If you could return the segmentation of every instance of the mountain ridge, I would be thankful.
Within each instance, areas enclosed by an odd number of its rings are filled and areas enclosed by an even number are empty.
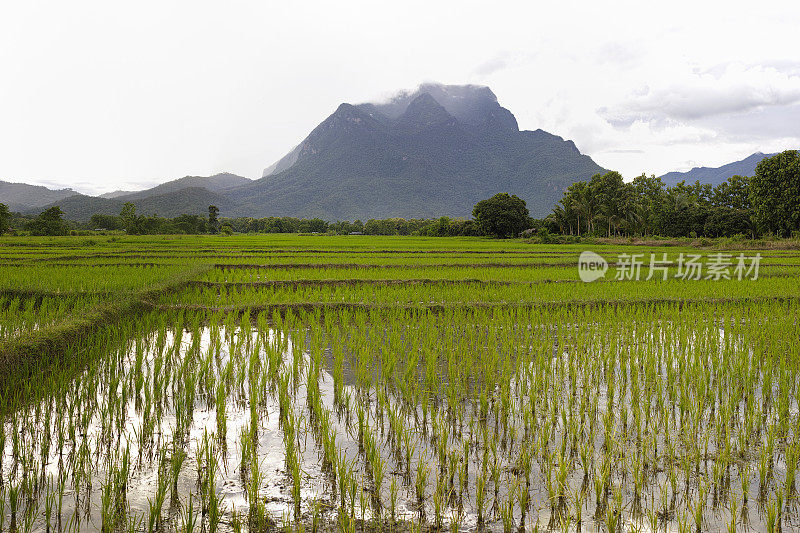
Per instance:
[[[724,182],[733,175],[752,177],[759,162],[765,158],[773,156],[777,154],[765,154],[759,151],[741,160],[732,162],[716,167],[697,167],[685,172],[670,172],[660,176],[666,185],[673,186],[682,181],[689,183],[693,183],[696,181],[706,184],[717,185]]]
[[[208,216],[208,205],[216,205],[222,210],[230,210],[233,206],[230,200],[221,194],[198,187],[189,187],[184,189],[149,196],[133,200],[137,213],[143,215],[155,215],[171,218],[184,214]],[[112,215],[119,215],[124,205],[128,201],[120,198],[107,198],[77,194],[42,208],[28,210],[28,214],[35,214],[49,207],[57,206],[61,208],[66,219],[81,222],[88,222],[93,214]]]
[[[78,194],[78,193],[70,188],[55,190],[42,186],[16,182],[0,181],[0,202],[5,203],[11,211],[22,211],[32,207],[42,207],[59,200]]]
[[[210,176],[187,176],[166,182],[142,191],[118,191],[104,195],[94,196],[75,193],[67,197],[56,200],[44,205],[18,205],[12,210],[31,215],[37,214],[47,208],[57,206],[61,208],[67,219],[82,222],[88,221],[93,214],[118,215],[126,202],[133,202],[140,214],[155,214],[166,217],[173,217],[183,214],[207,215],[209,205],[216,205],[221,209],[230,210],[234,205],[222,192],[253,180],[230,173],[220,173]],[[213,186],[216,190],[208,189]]]
[[[150,196],[164,194],[194,187],[203,188],[213,192],[221,192],[228,189],[243,185],[252,181],[250,179],[230,173],[225,172],[207,176],[186,176],[157,185],[149,189],[123,194],[114,198],[125,201],[132,201],[145,198]]]

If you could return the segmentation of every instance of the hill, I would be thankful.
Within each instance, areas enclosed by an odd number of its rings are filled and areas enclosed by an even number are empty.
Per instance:
[[[70,190],[72,194],[67,197],[56,198],[39,206],[22,206],[21,212],[36,214],[49,207],[58,205],[65,214],[66,219],[87,222],[93,214],[119,214],[125,202],[133,202],[139,214],[155,215],[173,217],[183,214],[208,215],[208,205],[217,205],[225,214],[233,209],[233,202],[223,194],[229,188],[252,182],[250,179],[228,173],[222,173],[207,177],[197,176],[188,176],[167,182],[146,190],[133,192],[127,191],[117,191],[97,196],[92,196],[76,193]]]
[[[167,217],[173,217],[184,214],[208,215],[208,206],[213,204],[219,207],[222,212],[230,211],[233,207],[231,201],[221,194],[198,187],[189,187],[179,190],[145,197],[138,199],[124,200],[120,198],[111,199],[77,194],[39,209],[29,211],[33,214],[53,205],[58,205],[65,214],[65,219],[83,222],[89,221],[93,214],[118,215],[126,201],[131,201],[136,207],[137,213],[145,215],[157,215]]]
[[[22,183],[15,183],[0,181],[0,203],[5,203],[11,211],[23,212],[33,208],[41,207],[68,197],[79,194],[71,189],[52,190],[42,186],[31,185]]]
[[[122,191],[117,191],[122,194],[111,193],[113,198],[123,201],[133,201],[145,198],[169,193],[192,188],[202,188],[214,192],[222,192],[228,189],[251,183],[250,179],[230,173],[220,173],[208,177],[200,176],[188,176],[163,183],[147,190],[126,193]]]

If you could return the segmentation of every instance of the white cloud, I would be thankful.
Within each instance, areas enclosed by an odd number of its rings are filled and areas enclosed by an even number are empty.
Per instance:
[[[485,77],[501,70],[508,66],[508,59],[502,55],[498,55],[478,65],[474,72],[481,77]]]
[[[628,98],[613,108],[602,108],[598,111],[613,125],[627,126],[636,121],[650,121],[658,123],[669,121],[691,121],[719,115],[741,113],[773,106],[786,106],[800,101],[800,75],[787,74],[773,67],[752,66],[746,67],[736,63],[726,65],[722,71],[711,69],[701,73],[694,73],[679,82],[653,90],[642,89],[631,92]]]

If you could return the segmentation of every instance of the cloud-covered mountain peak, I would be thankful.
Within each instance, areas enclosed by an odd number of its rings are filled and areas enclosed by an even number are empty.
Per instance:
[[[518,126],[515,118],[512,113],[499,104],[496,96],[489,87],[476,85],[448,85],[436,83],[426,83],[411,91],[403,91],[384,102],[360,104],[359,107],[371,113],[379,113],[391,119],[399,118],[413,101],[423,94],[429,95],[451,115],[464,125],[482,128],[492,128],[504,131],[518,131]]]
[[[515,193],[526,200],[533,216],[545,216],[569,184],[603,170],[590,158],[580,153],[572,142],[542,131],[520,131],[512,113],[499,104],[495,95],[487,86],[424,84],[412,91],[404,91],[383,102],[353,105],[342,104],[285,157],[265,171],[264,178],[234,192],[236,202],[248,216],[277,215],[319,217],[331,220],[397,217],[468,216],[476,202],[499,192]]]
[[[428,93],[422,93],[409,103],[403,114],[398,117],[393,123],[393,130],[399,133],[405,133],[405,134],[418,132],[424,129],[445,126],[454,126],[457,122],[453,116]]]

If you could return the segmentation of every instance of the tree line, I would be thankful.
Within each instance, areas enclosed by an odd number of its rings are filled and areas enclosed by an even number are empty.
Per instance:
[[[536,224],[554,234],[602,236],[728,237],[738,235],[753,237],[770,234],[781,237],[790,237],[800,232],[800,156],[797,151],[787,151],[760,162],[753,177],[734,176],[716,186],[701,183],[687,184],[683,182],[668,188],[659,177],[642,175],[627,184],[617,171],[594,175],[589,181],[572,183],[549,216]]]
[[[123,232],[134,235],[183,234],[283,233],[334,234],[456,236],[481,235],[473,221],[446,217],[435,219],[409,219],[397,218],[328,222],[318,218],[306,219],[291,217],[273,217],[255,218],[249,217],[227,218],[219,216],[219,209],[212,204],[207,217],[194,214],[185,214],[171,218],[137,214],[134,203],[125,203],[119,215],[94,214],[87,224],[65,220],[63,211],[57,206],[51,207],[36,216],[26,216],[10,212],[5,204],[0,203],[0,234],[11,231],[17,233],[23,232],[38,236],[55,236],[89,232]]]

